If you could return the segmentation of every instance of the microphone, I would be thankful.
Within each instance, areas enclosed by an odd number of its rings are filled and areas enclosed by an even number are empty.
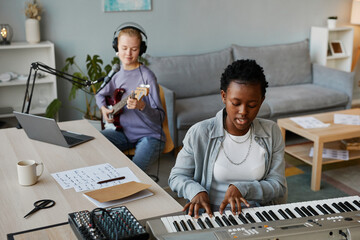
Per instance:
[[[115,64],[112,66],[112,70],[108,73],[108,75],[97,80],[91,83],[91,84],[95,84],[99,82],[102,82],[103,80],[103,84],[100,86],[100,90],[101,89],[110,82],[111,78],[120,70],[120,68],[119,64]]]

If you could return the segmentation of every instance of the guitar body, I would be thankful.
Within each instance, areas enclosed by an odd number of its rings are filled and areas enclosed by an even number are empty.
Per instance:
[[[120,102],[125,92],[125,89],[119,88],[118,88],[114,91],[113,96],[113,97],[108,96],[104,99],[106,99],[106,104],[109,106],[113,106]],[[117,113],[113,114],[114,123],[110,124],[106,122],[105,124],[105,128],[113,128],[115,127],[116,130],[121,130],[122,128],[122,126],[120,124],[120,116],[123,111],[123,109],[120,109]],[[112,124],[113,126],[111,126]]]

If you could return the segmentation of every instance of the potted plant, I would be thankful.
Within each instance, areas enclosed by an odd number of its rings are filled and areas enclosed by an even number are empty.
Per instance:
[[[82,81],[78,79],[78,78],[93,81],[102,77],[104,77],[112,70],[112,65],[120,63],[119,57],[114,57],[111,62],[111,66],[109,63],[102,69],[103,61],[98,55],[91,56],[87,54],[86,61],[86,72],[85,74],[75,60],[75,56],[67,58],[65,61],[65,65],[61,71],[74,76],[77,77],[72,79],[73,80],[72,87],[69,94],[69,100],[72,100],[76,98],[78,90],[84,89],[85,87],[78,82]],[[86,92],[90,92],[92,94],[86,93],[85,96],[85,106],[83,109],[77,108],[76,109],[84,114],[84,118],[91,120],[100,120],[100,113],[96,105],[95,100],[95,95],[102,83],[102,81],[85,88]],[[58,99],[54,99],[47,108],[45,116],[53,118],[61,107],[61,101]]]
[[[31,0],[33,1],[27,2],[25,4],[25,15],[27,19],[25,21],[26,41],[30,43],[36,43],[40,42],[40,25],[39,21],[41,20],[41,15],[43,11],[43,7],[35,0]]]

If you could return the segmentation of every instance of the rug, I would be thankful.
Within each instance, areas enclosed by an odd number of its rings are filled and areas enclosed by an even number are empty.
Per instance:
[[[323,165],[320,191],[312,191],[310,187],[311,181],[311,166],[285,153],[286,168],[285,172],[288,186],[288,203],[334,198],[347,196],[360,195],[360,160],[345,161],[338,163]]]

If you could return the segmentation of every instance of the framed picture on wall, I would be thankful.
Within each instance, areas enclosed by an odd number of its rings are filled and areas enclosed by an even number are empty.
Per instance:
[[[344,56],[346,55],[345,50],[343,44],[340,40],[332,40],[332,42],[331,40],[329,44],[330,46],[331,56],[338,57]]]
[[[333,56],[332,55],[330,47],[330,43],[328,43],[327,54],[328,58],[329,56]]]
[[[108,12],[127,11],[147,11],[151,10],[151,0],[103,0],[103,6],[104,12]]]

